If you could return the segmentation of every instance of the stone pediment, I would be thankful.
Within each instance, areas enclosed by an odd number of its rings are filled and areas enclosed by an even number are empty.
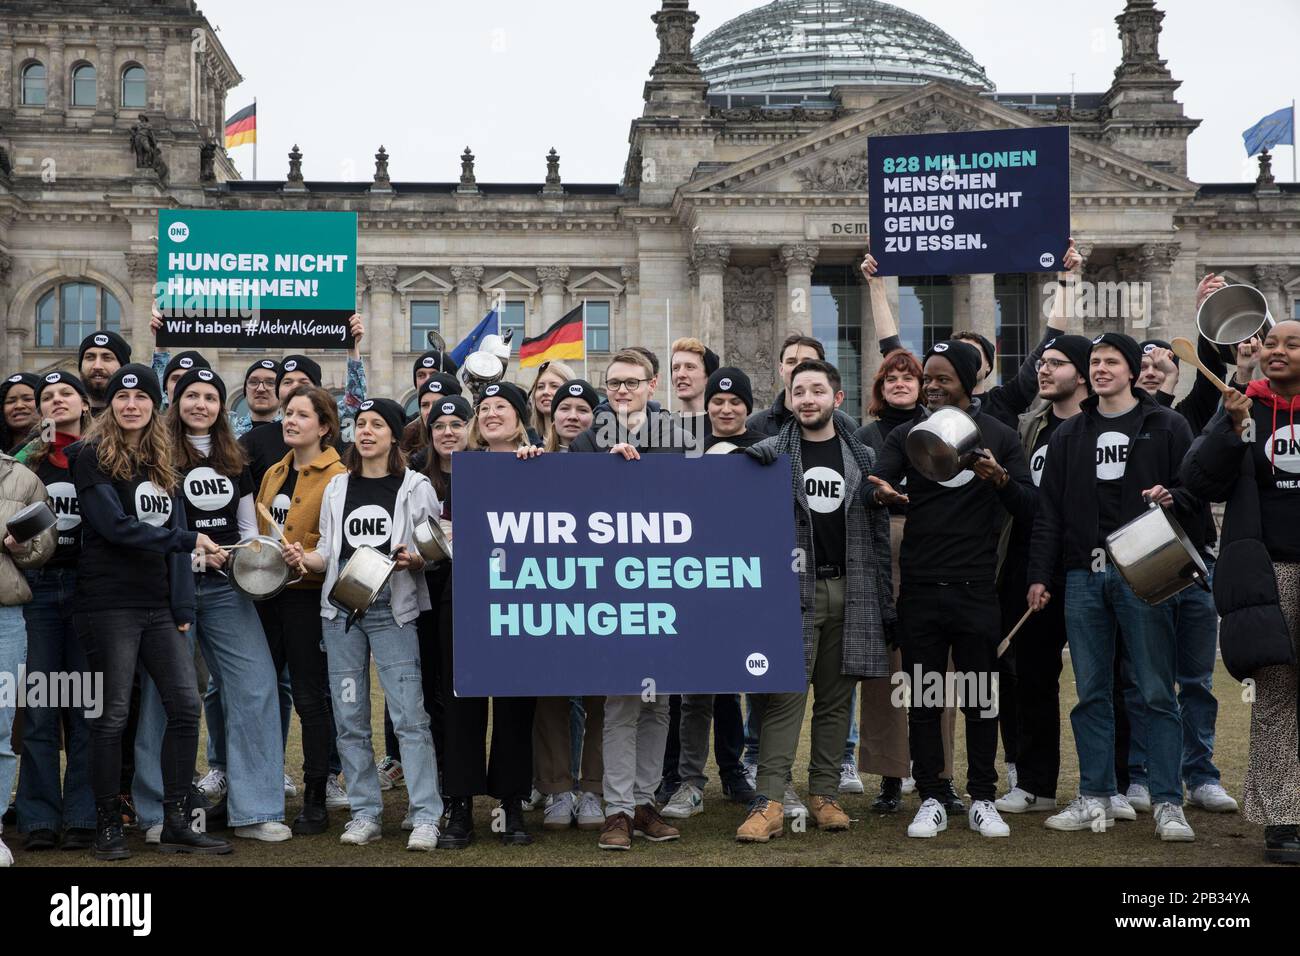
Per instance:
[[[681,188],[678,199],[684,202],[753,194],[792,194],[796,196],[845,198],[852,194],[865,194],[867,186],[867,155],[871,138],[879,136],[1021,128],[1040,126],[1033,118],[948,84],[935,82],[857,112],[696,179]],[[1196,185],[1180,175],[1152,169],[1137,160],[1076,134],[1071,141],[1071,182],[1074,193],[1150,195],[1155,194],[1195,196]]]

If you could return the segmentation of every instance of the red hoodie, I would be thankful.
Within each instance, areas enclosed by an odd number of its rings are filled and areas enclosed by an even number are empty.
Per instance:
[[[1270,434],[1276,434],[1278,427],[1278,411],[1287,412],[1292,437],[1295,438],[1295,417],[1300,408],[1300,395],[1288,399],[1273,391],[1268,379],[1256,379],[1249,384],[1246,393],[1248,397],[1272,409],[1272,428]],[[1269,457],[1274,472],[1276,472],[1275,447],[1270,444]]]

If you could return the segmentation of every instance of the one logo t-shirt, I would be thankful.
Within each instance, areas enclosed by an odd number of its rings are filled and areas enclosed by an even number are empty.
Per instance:
[[[392,540],[396,499],[404,478],[402,474],[377,478],[349,477],[343,513],[342,544],[340,551],[340,564],[344,564],[359,547],[367,546],[389,555],[395,544]]]

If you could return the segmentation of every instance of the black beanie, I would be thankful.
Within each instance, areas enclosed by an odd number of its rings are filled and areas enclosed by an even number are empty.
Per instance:
[[[83,383],[78,377],[65,371],[58,370],[49,373],[40,380],[40,384],[36,391],[37,404],[39,407],[41,392],[48,386],[58,384],[67,384],[74,388],[88,404],[89,396]],[[0,403],[3,399],[0,394]]]
[[[1132,376],[1135,381],[1140,377],[1142,350],[1136,340],[1126,334],[1115,332],[1107,332],[1091,340],[1093,349],[1100,345],[1109,345],[1119,350],[1130,367]]]
[[[113,352],[122,366],[129,363],[131,355],[131,347],[117,332],[102,330],[90,334],[83,339],[79,346],[78,363],[79,369],[85,353],[89,348],[106,348]]]
[[[322,372],[319,364],[307,356],[299,355],[291,355],[285,357],[277,373],[276,387],[278,392],[280,385],[287,374],[296,371],[306,374],[313,385],[320,387],[322,379]]]
[[[480,407],[483,401],[488,398],[495,397],[503,398],[511,404],[517,412],[520,425],[526,428],[528,421],[528,395],[518,386],[509,382],[502,382],[489,385],[484,388],[476,407]]]
[[[1087,380],[1089,376],[1089,361],[1091,349],[1091,341],[1084,336],[1069,334],[1063,334],[1048,341],[1044,347],[1044,352],[1049,349],[1061,352],[1068,358],[1080,376]]]
[[[576,398],[587,403],[593,412],[601,402],[601,397],[595,388],[584,379],[573,379],[560,386],[552,400],[552,417],[554,417],[555,408],[560,402],[569,398]]]
[[[179,370],[188,371],[195,368],[211,368],[210,362],[200,353],[196,351],[184,351],[172,357],[166,366],[161,380],[165,384],[172,374]]]
[[[457,394],[444,397],[435,403],[428,416],[427,425],[430,431],[436,420],[440,417],[448,415],[454,415],[467,423],[473,416],[473,408],[468,400],[461,395]]]
[[[421,370],[428,369],[454,374],[458,371],[459,367],[449,354],[443,353],[436,349],[432,349],[423,353],[415,362],[413,368],[413,384],[416,377]]]
[[[361,413],[372,412],[381,416],[386,422],[392,433],[394,443],[399,442],[406,423],[406,416],[403,407],[395,401],[385,398],[368,399],[360,404],[358,411],[358,418]]]
[[[972,396],[979,379],[980,355],[978,347],[958,339],[935,343],[924,356],[923,365],[932,357],[938,356],[948,361],[954,369],[962,386],[968,397]]]
[[[177,382],[171,397],[172,404],[176,404],[187,388],[196,383],[202,383],[211,385],[216,388],[223,408],[226,404],[227,398],[227,390],[223,380],[209,368],[203,367],[195,367],[186,372]]]
[[[978,332],[970,331],[964,331],[959,341],[965,341],[969,344],[976,345],[984,355],[990,370],[988,374],[992,375],[996,370],[996,347],[988,338]],[[971,343],[970,338],[976,339]]]
[[[106,404],[111,404],[116,392],[125,389],[137,389],[145,392],[152,399],[155,409],[162,404],[162,391],[155,372],[149,367],[138,363],[126,364],[114,374],[107,385],[105,398]]]
[[[703,363],[706,376],[710,376],[720,368],[720,357],[710,349],[706,347],[703,359]]]
[[[256,360],[246,371],[244,378],[244,385],[246,389],[248,380],[254,372],[265,370],[275,373],[278,385],[280,369],[280,364],[270,359]]]
[[[1163,340],[1151,339],[1140,343],[1140,347],[1143,355],[1148,355],[1155,347],[1172,352],[1172,345],[1168,342]],[[1176,368],[1181,363],[1176,353],[1171,355]]]
[[[19,384],[24,384],[31,388],[39,405],[39,392],[41,385],[41,378],[32,372],[20,372],[7,377],[0,385],[0,405],[4,401],[13,386]]]
[[[706,409],[713,396],[719,394],[733,394],[742,401],[748,412],[753,413],[753,396],[751,381],[743,370],[733,367],[725,367],[716,370],[710,374],[705,391],[705,401]]]
[[[460,395],[464,392],[462,386],[456,376],[446,373],[436,372],[419,388],[418,396],[430,393],[441,396]]]

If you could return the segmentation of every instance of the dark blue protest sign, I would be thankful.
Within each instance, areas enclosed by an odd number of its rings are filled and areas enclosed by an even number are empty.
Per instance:
[[[788,460],[767,468],[744,456],[649,456],[630,462],[613,455],[554,454],[523,462],[507,454],[465,453],[456,456],[454,476],[454,690],[459,697],[802,692],[805,672]]]
[[[1036,127],[1021,129],[870,138],[868,154],[871,251],[879,263],[879,275],[958,275],[1057,271],[1070,234],[1069,127]]]

